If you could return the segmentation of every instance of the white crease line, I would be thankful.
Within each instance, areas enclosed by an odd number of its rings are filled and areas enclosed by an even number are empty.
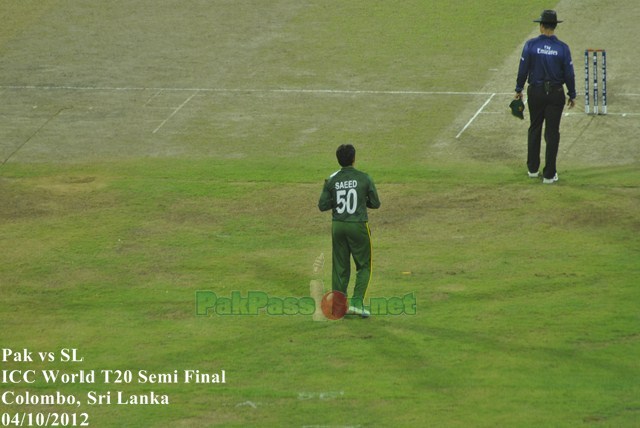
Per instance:
[[[466,96],[471,95],[487,95],[490,93],[482,92],[467,92],[445,91],[422,91],[400,90],[345,90],[323,89],[297,89],[257,89],[253,90],[233,89],[211,89],[211,91],[222,92],[259,92],[282,93],[300,93],[325,94],[368,95],[462,95]]]
[[[621,113],[613,112],[610,111],[605,114],[595,114],[591,113],[589,114],[582,112],[571,112],[563,113],[563,116],[581,116],[594,117],[619,116],[625,117],[630,116],[639,116],[640,114],[640,113],[630,112],[619,112]]]
[[[155,94],[150,97],[144,105],[145,106],[146,106],[154,99],[161,94],[163,90],[161,89],[162,90],[158,90]]]
[[[496,94],[497,93],[492,93],[491,95],[468,122],[456,136],[455,138],[458,139],[477,117],[482,111],[489,103]]]
[[[275,88],[271,89],[265,88],[261,89],[257,88],[211,88],[141,87],[97,87],[75,86],[38,86],[34,85],[14,86],[4,86],[0,85],[0,89],[37,90],[65,90],[88,91],[111,91],[116,92],[153,90],[154,91],[185,91],[235,93],[298,93],[321,94],[336,94],[357,95],[361,94],[380,95],[460,95],[464,96],[471,95],[489,95],[489,92],[436,91],[393,90],[375,90],[321,89],[287,88]]]
[[[188,88],[166,87],[116,87],[84,86],[63,86],[13,85],[0,85],[0,89],[27,90],[65,90],[88,91],[112,91],[116,92],[153,90],[154,91],[220,92],[275,93],[301,93],[324,94],[360,94],[383,95],[491,95],[513,95],[514,92],[474,92],[452,91],[428,91],[406,90],[369,90],[311,89],[295,88],[271,89],[265,88],[261,89],[257,88]],[[615,93],[616,96],[639,97],[640,93]]]
[[[629,117],[632,116],[640,116],[640,113],[632,112],[612,112],[610,111],[606,114],[600,114],[596,115],[592,114],[586,114],[583,112],[575,111],[577,112],[567,112],[562,114],[563,117],[574,116],[587,116],[585,117],[594,116],[600,117],[613,116]],[[510,115],[510,112],[507,110],[503,111],[482,111],[482,115]]]
[[[194,97],[200,92],[198,91],[197,91],[189,97],[179,106],[152,132],[154,134],[163,127],[164,124],[169,120],[179,111]]]

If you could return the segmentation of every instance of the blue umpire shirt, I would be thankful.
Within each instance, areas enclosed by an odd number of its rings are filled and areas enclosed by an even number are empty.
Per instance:
[[[541,35],[527,41],[524,46],[518,72],[515,92],[521,92],[528,78],[529,85],[536,86],[542,86],[545,81],[549,81],[553,85],[561,85],[566,84],[568,91],[568,95],[570,99],[576,99],[575,80],[575,75],[570,50],[567,44],[561,41],[555,36]]]

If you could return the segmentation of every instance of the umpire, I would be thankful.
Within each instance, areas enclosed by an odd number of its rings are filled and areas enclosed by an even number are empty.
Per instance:
[[[363,306],[364,297],[370,281],[372,265],[372,254],[370,234],[368,223],[367,208],[377,209],[381,205],[374,182],[367,174],[354,168],[356,150],[352,144],[340,145],[335,153],[341,169],[331,175],[325,182],[319,200],[318,206],[321,211],[332,210],[332,290],[340,292],[346,296],[351,272],[351,258],[352,256],[357,270],[353,296],[347,313],[364,317],[368,317],[369,313]]]
[[[554,35],[555,28],[559,22],[555,10],[544,10],[539,19],[533,21],[540,24],[540,36],[527,41],[523,49],[517,77],[515,99],[522,99],[524,84],[528,79],[527,102],[529,107],[530,125],[528,132],[528,155],[527,164],[529,177],[536,179],[539,175],[541,142],[543,122],[545,126],[545,140],[546,144],[545,161],[543,172],[543,183],[552,184],[558,180],[556,161],[560,138],[559,128],[565,101],[563,84],[567,86],[568,96],[567,107],[574,108],[576,95],[574,69],[569,47]]]

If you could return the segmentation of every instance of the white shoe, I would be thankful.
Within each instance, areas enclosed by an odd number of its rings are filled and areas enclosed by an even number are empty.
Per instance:
[[[531,178],[538,178],[539,176],[539,172],[528,172],[528,177]]]
[[[552,184],[558,181],[559,179],[558,174],[556,173],[553,178],[550,179],[544,178],[543,181],[544,184]]]
[[[347,313],[347,315],[357,315],[363,318],[367,318],[371,315],[369,311],[365,309],[361,309],[357,307],[353,306],[349,306]]]

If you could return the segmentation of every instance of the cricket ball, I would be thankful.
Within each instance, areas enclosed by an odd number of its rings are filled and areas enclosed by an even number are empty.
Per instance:
[[[346,295],[338,291],[330,291],[324,295],[321,302],[321,306],[323,313],[325,317],[332,320],[336,320],[342,318],[346,314],[348,307],[348,301]]]

